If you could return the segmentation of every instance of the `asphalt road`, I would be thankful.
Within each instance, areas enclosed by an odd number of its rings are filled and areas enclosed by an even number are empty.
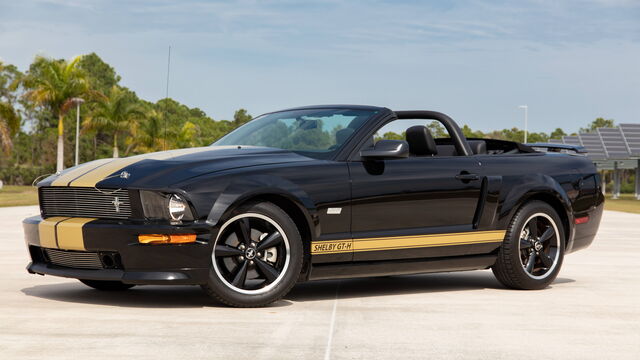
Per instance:
[[[504,289],[488,271],[314,282],[298,285],[287,298],[271,307],[258,309],[235,309],[222,307],[212,302],[196,287],[176,287],[144,286],[122,293],[104,293],[89,289],[75,280],[30,275],[24,270],[28,260],[20,222],[22,218],[37,213],[37,207],[0,208],[0,272],[4,277],[0,283],[0,359],[137,359],[387,359],[391,358],[502,359],[609,359],[640,359],[640,215],[606,211],[598,238],[590,248],[567,257],[559,277],[550,288],[540,291],[516,291]]]

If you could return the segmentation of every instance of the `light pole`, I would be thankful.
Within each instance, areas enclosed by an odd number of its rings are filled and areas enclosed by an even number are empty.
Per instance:
[[[528,106],[526,105],[522,105],[518,107],[524,109],[524,143],[527,143],[527,137],[528,133],[527,129],[528,125]]]
[[[80,105],[85,102],[85,100],[81,98],[77,97],[71,99],[72,102],[76,104],[77,108],[76,130],[75,145],[75,165],[77,166],[79,163],[79,135],[80,113]]]

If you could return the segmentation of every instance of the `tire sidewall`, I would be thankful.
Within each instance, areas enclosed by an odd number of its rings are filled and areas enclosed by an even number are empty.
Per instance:
[[[509,261],[513,264],[512,268],[517,281],[523,289],[541,289],[546,287],[555,280],[562,266],[564,256],[565,236],[564,226],[557,212],[549,204],[539,201],[533,201],[523,206],[518,212],[509,228],[503,247],[509,247]],[[557,234],[558,240],[558,260],[553,270],[541,279],[531,278],[522,265],[520,257],[520,234],[529,218],[536,213],[544,213],[553,219],[558,230]]]
[[[258,294],[247,294],[241,293],[229,287],[220,279],[213,266],[213,257],[209,272],[208,281],[204,288],[212,293],[220,300],[228,305],[239,306],[263,306],[279,299],[287,293],[296,283],[302,267],[303,251],[304,251],[302,241],[297,227],[291,218],[280,208],[274,204],[266,202],[259,202],[241,206],[224,217],[224,221],[220,222],[221,226],[234,217],[242,214],[251,213],[259,214],[268,217],[279,225],[285,233],[289,243],[289,250],[290,254],[289,264],[282,279],[273,288],[266,292]],[[221,234],[219,230],[215,232],[214,242],[211,248],[211,256],[213,252]]]

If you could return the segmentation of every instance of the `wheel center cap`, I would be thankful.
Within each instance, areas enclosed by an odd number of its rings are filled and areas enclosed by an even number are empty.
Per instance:
[[[245,257],[250,260],[254,259],[256,255],[256,249],[252,247],[250,247],[246,249],[245,253]]]
[[[539,251],[543,249],[543,246],[541,242],[537,241],[534,244],[534,249],[537,251]]]

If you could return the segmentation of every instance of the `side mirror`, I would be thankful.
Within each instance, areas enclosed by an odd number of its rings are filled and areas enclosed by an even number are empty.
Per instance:
[[[407,158],[409,155],[409,145],[406,141],[400,140],[379,140],[372,149],[368,149],[360,151],[360,156],[366,159],[373,159],[396,158]]]

